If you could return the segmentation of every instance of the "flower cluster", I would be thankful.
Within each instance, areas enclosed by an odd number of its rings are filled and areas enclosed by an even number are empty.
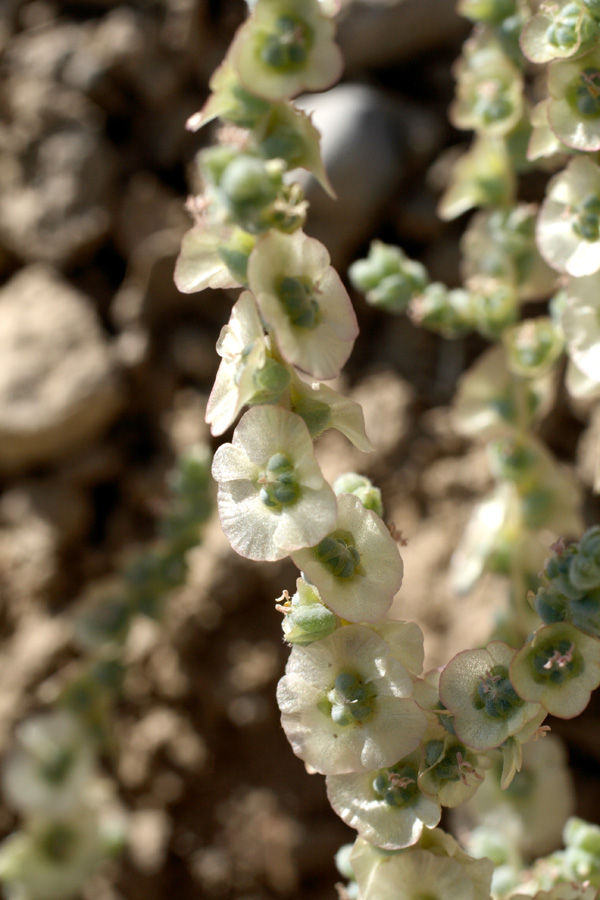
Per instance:
[[[323,477],[312,443],[328,428],[336,428],[364,452],[371,449],[360,408],[323,383],[338,376],[350,356],[358,330],[350,299],[324,245],[302,232],[307,205],[290,172],[301,165],[328,187],[315,127],[290,101],[300,90],[325,88],[340,75],[340,59],[328,6],[315,0],[257,0],[211,83],[212,96],[188,124],[194,130],[217,116],[234,126],[198,158],[206,190],[187,204],[196,222],[183,242],[175,277],[181,290],[242,286],[217,347],[221,362],[205,415],[214,435],[223,435],[242,414],[230,440],[217,449],[213,465],[222,528],[236,551],[252,560],[275,561],[289,556],[300,571],[292,597],[285,590],[277,605],[291,656],[276,691],[284,732],[309,771],[324,774],[331,806],[359,835],[349,861],[361,900],[449,900],[490,900],[492,863],[468,857],[439,827],[443,807],[454,809],[474,800],[488,776],[516,792],[525,783],[530,741],[544,732],[547,713],[567,718],[579,713],[600,681],[600,638],[591,628],[596,617],[593,575],[596,555],[594,536],[582,539],[581,586],[567,590],[550,565],[535,604],[542,626],[525,597],[535,587],[550,533],[580,533],[579,490],[532,431],[553,403],[560,357],[566,346],[583,375],[598,371],[597,351],[585,334],[595,314],[595,276],[598,268],[599,170],[590,158],[577,156],[550,183],[542,207],[516,202],[517,176],[539,158],[549,161],[597,150],[597,14],[593,0],[541,2],[533,12],[526,0],[462,0],[459,9],[477,25],[456,67],[457,93],[450,115],[455,126],[475,130],[475,141],[455,166],[439,208],[447,219],[479,206],[462,243],[464,288],[431,283],[426,269],[398,248],[374,240],[367,258],[353,264],[349,278],[373,306],[410,315],[413,321],[450,338],[475,330],[499,345],[486,352],[461,382],[455,410],[459,431],[486,439],[496,489],[478,507],[452,562],[455,585],[465,590],[487,569],[509,577],[513,608],[485,648],[460,652],[439,672],[423,674],[423,636],[415,624],[386,619],[403,579],[403,561],[383,517],[381,494],[364,476],[346,472],[331,489]],[[535,62],[549,62],[548,95],[533,111],[523,94],[528,83],[521,47]],[[557,273],[565,279],[547,314],[521,321],[524,302],[546,298],[557,290]]]
[[[24,826],[0,844],[0,875],[10,898],[25,897],[35,900],[64,900],[75,896],[83,883],[98,866],[122,847],[124,832],[124,819],[115,801],[110,783],[100,776],[92,745],[73,715],[63,710],[27,719],[19,728],[15,747],[4,763],[3,786],[7,802],[25,818]]]

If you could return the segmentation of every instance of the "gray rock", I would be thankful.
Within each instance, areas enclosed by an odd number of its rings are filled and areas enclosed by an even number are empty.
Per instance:
[[[39,465],[52,463],[89,445],[114,419],[121,406],[118,379],[111,353],[87,298],[67,284],[56,272],[43,266],[30,266],[17,274],[0,292],[0,357],[3,362],[0,372],[0,472],[11,473]]]
[[[338,199],[332,200],[312,178],[300,170],[298,179],[304,186],[311,205],[307,225],[307,232],[323,241],[330,251],[334,265],[340,267],[347,264],[358,246],[368,238],[386,210],[405,173],[407,159],[418,156],[425,160],[436,151],[441,129],[430,114],[421,109],[410,107],[378,89],[361,84],[343,83],[324,93],[300,98],[299,105],[312,116],[315,125],[321,133],[322,154],[325,166]]]
[[[457,44],[466,36],[470,26],[456,13],[456,4],[447,0],[351,0],[344,7],[340,16],[337,39],[343,52],[347,74],[365,68],[404,64],[418,57],[422,53],[435,48]]]
[[[104,117],[82,95],[42,79],[15,76],[7,80],[8,114],[0,126],[0,242],[17,256],[27,261],[46,261],[61,266],[80,262],[95,249],[107,234],[110,223],[111,184],[115,169],[113,152],[101,133]]]

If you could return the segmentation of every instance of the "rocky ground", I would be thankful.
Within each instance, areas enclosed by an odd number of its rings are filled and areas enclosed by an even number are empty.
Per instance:
[[[0,634],[0,746],[6,749],[16,722],[48,701],[57,677],[74,656],[68,622],[84,590],[117,571],[124,554],[152,539],[166,474],[178,450],[208,436],[202,417],[217,365],[214,343],[228,317],[231,298],[216,292],[181,296],[172,283],[173,264],[188,221],[182,204],[193,177],[193,154],[211,134],[189,135],[182,126],[206,98],[208,77],[222,57],[246,6],[236,0],[5,0],[0,5]],[[164,629],[139,621],[128,644],[129,672],[115,727],[120,750],[112,769],[123,801],[132,812],[130,845],[122,864],[88,888],[88,900],[195,898],[332,898],[332,854],[351,834],[328,808],[322,777],[308,777],[280,731],[273,691],[287,658],[273,599],[295,583],[290,564],[254,565],[233,555],[212,518],[202,547],[192,554],[190,583],[171,598]],[[340,271],[378,235],[424,260],[434,278],[457,284],[459,226],[441,225],[434,214],[437,196],[426,175],[441,151],[460,140],[444,118],[453,92],[449,70],[467,30],[448,0],[354,0],[341,13],[340,39],[348,66],[342,85],[306,102],[324,136],[325,162],[340,198],[336,204],[307,183],[312,210],[307,230],[326,242]],[[319,442],[319,455],[328,476],[356,467],[382,486],[388,515],[410,540],[404,552],[406,576],[395,613],[418,622],[426,632],[428,665],[436,665],[487,635],[490,612],[504,601],[502,586],[490,581],[460,602],[450,595],[444,570],[472,506],[491,484],[483,449],[453,434],[448,407],[458,376],[484,346],[476,337],[449,344],[368,308],[355,297],[362,330],[342,387],[363,404],[375,452],[366,458],[331,433]],[[591,438],[584,419],[562,402],[544,430],[556,453],[591,483]],[[598,784],[590,774],[600,754],[590,719],[568,726],[580,775],[580,811],[597,821]],[[10,833],[15,817],[1,809],[0,831]],[[587,498],[588,520],[598,521],[598,503]]]

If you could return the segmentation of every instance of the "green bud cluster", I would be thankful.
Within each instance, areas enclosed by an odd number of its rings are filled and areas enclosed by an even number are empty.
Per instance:
[[[426,269],[423,265],[408,258],[400,248],[384,244],[380,241],[373,241],[370,246],[368,258],[355,261],[350,267],[348,274],[354,287],[366,293],[367,303],[395,314],[404,313],[412,299],[422,293],[429,281]]]
[[[428,285],[421,294],[412,303],[410,309],[410,316],[417,324],[436,332],[448,338],[457,338],[467,333],[471,327],[469,292],[463,289],[449,289],[439,281]]]
[[[283,176],[286,166],[285,160],[278,158],[266,159],[258,154],[249,152],[241,153],[237,148],[225,146],[207,148],[199,156],[201,170],[207,182],[211,186],[213,200],[222,208],[229,219],[249,235],[259,235],[273,228],[288,232],[301,226],[305,218],[305,206],[302,190],[299,184],[284,185]],[[238,238],[237,243],[243,243],[240,249],[244,252],[249,241]],[[235,268],[239,268],[241,261],[234,255],[232,259]],[[234,245],[229,252],[234,253],[238,248]],[[229,264],[228,257],[224,256],[225,263]]]
[[[316,589],[302,579],[298,579],[298,590],[282,608],[285,614],[282,623],[284,638],[289,644],[307,645],[328,636],[338,627],[339,621],[338,617],[323,604]]]
[[[578,543],[574,543],[565,548],[561,543],[546,562],[543,572],[543,582],[533,601],[537,613],[545,623],[570,622],[579,629],[595,637],[600,636],[600,527],[596,526],[587,531]]]

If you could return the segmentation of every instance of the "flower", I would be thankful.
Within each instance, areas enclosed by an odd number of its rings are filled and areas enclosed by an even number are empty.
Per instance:
[[[352,494],[338,495],[338,517],[334,528],[315,545],[293,552],[292,559],[308,579],[316,585],[326,605],[342,618],[355,622],[374,622],[385,615],[401,585],[403,573],[403,563],[396,545],[384,523],[375,513],[364,508],[359,498]]]
[[[277,560],[302,547],[309,546],[323,538],[335,524],[336,508],[335,495],[324,479],[314,458],[312,441],[306,426],[300,417],[280,407],[258,406],[247,411],[234,432],[232,443],[222,445],[215,453],[212,470],[213,476],[218,483],[218,506],[223,530],[235,550],[243,556],[258,560]]]
[[[295,753],[317,771],[326,774],[341,774],[391,766],[416,748],[425,729],[426,717],[411,698],[412,684],[409,673],[393,655],[386,641],[365,625],[345,625],[323,639],[304,647],[293,646],[284,675],[278,684],[277,699],[282,715],[282,726]]]
[[[571,624],[563,622],[542,626],[534,635],[517,653],[510,667],[510,678],[520,696],[532,703],[539,703],[551,714],[561,718],[572,718],[582,712],[589,702],[591,691],[600,685],[600,640],[582,632]]]
[[[571,278],[568,283],[568,300],[562,316],[561,322],[566,341],[568,354],[579,371],[596,383],[600,382],[600,272],[583,278]]]
[[[450,183],[440,200],[439,207],[439,214],[442,219],[449,220],[456,218],[476,206],[505,206],[511,203],[515,190],[515,177],[505,142],[499,137],[483,135],[476,138],[470,149],[458,159],[453,169]]]
[[[68,815],[55,819],[36,816],[29,819],[23,829],[12,834],[0,845],[0,878],[10,900],[69,900],[78,895],[84,883],[104,861],[120,849],[124,841],[124,823],[122,813],[113,805],[106,784],[98,782],[94,791],[81,798],[81,804]]]
[[[356,829],[361,836],[376,846],[388,850],[401,849],[415,844],[420,837],[424,827],[433,828],[439,823],[441,816],[441,805],[423,793],[418,782],[418,776],[421,754],[417,751],[401,759],[393,766],[372,771],[337,775],[328,775],[326,781],[328,798],[334,810],[349,826]]]
[[[576,157],[570,161],[566,169],[554,177],[548,185],[546,198],[541,208],[538,220],[537,239],[540,252],[549,265],[557,271],[580,277],[592,274],[600,269],[600,169],[588,157]]]
[[[271,231],[258,240],[248,262],[248,276],[250,288],[255,295],[261,313],[268,327],[273,330],[277,344],[285,360],[317,379],[331,379],[338,375],[351,353],[358,331],[357,320],[349,297],[339,276],[331,266],[328,252],[322,244],[299,231],[289,235],[276,231]]]
[[[582,42],[593,36],[593,21],[586,11],[584,5],[572,0],[543,0],[537,11],[525,25],[521,34],[520,43],[524,55],[533,62],[542,64],[554,59],[571,57],[579,50]]]
[[[214,289],[236,287],[241,281],[234,277],[227,264],[223,248],[235,238],[236,230],[239,239],[244,233],[229,226],[216,223],[209,225],[204,222],[199,222],[183,236],[180,252],[175,265],[174,279],[178,290],[184,293],[193,293],[209,288]],[[251,246],[254,238],[247,234]]]
[[[536,299],[552,290],[557,274],[541,259],[535,243],[535,227],[538,209],[532,204],[519,204],[507,209],[482,210],[473,216],[461,240],[463,277],[468,280],[477,275],[486,275],[503,281],[515,287],[519,299]]]
[[[424,793],[435,797],[440,804],[450,808],[458,806],[473,796],[484,780],[483,772],[492,764],[486,756],[476,754],[453,736],[447,734],[443,737],[433,737],[424,744],[424,764],[421,768],[418,781],[419,787]]]
[[[490,900],[490,887],[494,863],[487,859],[475,860],[462,851],[457,842],[438,828],[424,831],[417,845],[393,854],[382,852],[359,836],[349,859],[359,887],[361,900],[456,900]]]
[[[445,707],[454,715],[452,720],[455,734],[463,743],[476,750],[489,750],[500,745],[508,738],[519,733],[530,721],[539,715],[540,703],[526,701],[517,693],[509,675],[509,667],[516,652],[502,641],[492,641],[486,649],[461,651],[447,664],[440,677],[440,698]]]
[[[243,87],[262,98],[273,101],[291,98],[304,90],[319,91],[331,86],[341,75],[343,64],[340,50],[333,41],[334,25],[316,0],[258,0],[249,19],[238,30],[226,58],[236,72]]]
[[[370,452],[373,448],[365,430],[364,414],[360,404],[338,393],[323,383],[308,384],[292,372],[290,389],[292,410],[303,418],[313,439],[319,436],[329,428],[334,428],[344,435],[360,452]]]
[[[548,373],[563,351],[564,340],[560,329],[550,316],[540,316],[535,318],[530,318],[506,330],[502,336],[503,342],[507,350],[508,364],[512,372],[525,378],[538,378]]]
[[[79,801],[81,792],[94,773],[94,754],[89,741],[76,718],[64,709],[28,718],[19,726],[16,736],[16,745],[5,761],[2,772],[2,783],[5,796],[9,804],[23,813],[35,813],[47,816],[62,815],[69,812]]]
[[[216,348],[222,359],[207,405],[206,420],[211,427],[211,434],[220,435],[232,424],[241,409],[255,392],[254,376],[264,365],[266,357],[265,335],[252,294],[245,290],[233,307],[229,322],[222,330]]]
[[[523,77],[517,66],[511,61],[502,48],[491,36],[493,32],[481,29],[464,44],[463,54],[455,67],[457,86],[456,98],[450,109],[450,119],[457,128],[467,130],[471,129],[491,135],[505,135],[517,125],[523,113]]]
[[[567,761],[566,749],[562,741],[553,734],[546,734],[543,738],[523,744],[522,767],[506,790],[501,788],[501,760],[497,758],[477,793],[457,811],[458,828],[470,831],[475,824],[494,830],[498,837],[502,836],[527,857],[536,857],[554,850],[560,843],[563,826],[574,809],[574,785]]]
[[[600,52],[596,45],[588,52],[571,59],[553,61],[548,68],[548,91],[549,95],[548,116],[550,124],[557,137],[567,146],[579,151],[596,151],[600,148]],[[593,30],[597,32],[597,23],[593,23]]]
[[[492,437],[505,433],[508,425],[512,426],[539,421],[551,408],[554,398],[554,379],[545,374],[524,381],[514,375],[509,368],[506,349],[501,345],[487,349],[460,379],[454,402],[453,416],[456,428],[463,434],[470,436]]]
[[[265,100],[255,96],[241,86],[235,72],[229,60],[225,59],[213,73],[209,82],[211,93],[202,110],[192,115],[186,122],[186,128],[191,131],[196,131],[217,117],[245,128],[253,128],[270,111],[270,104]]]

